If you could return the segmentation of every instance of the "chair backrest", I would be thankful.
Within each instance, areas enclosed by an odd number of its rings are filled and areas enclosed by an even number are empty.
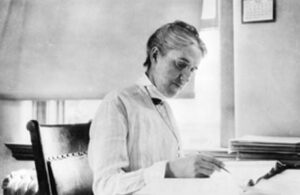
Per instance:
[[[39,194],[48,195],[65,194],[63,195],[72,194],[92,194],[92,173],[88,165],[87,158],[87,150],[89,139],[89,130],[91,122],[76,124],[57,124],[53,125],[39,124],[37,120],[32,120],[27,123],[27,128],[30,132],[31,139],[37,173],[39,188]]]

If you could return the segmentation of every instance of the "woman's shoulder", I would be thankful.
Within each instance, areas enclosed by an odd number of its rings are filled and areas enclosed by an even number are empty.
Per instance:
[[[110,92],[105,96],[104,101],[123,101],[135,99],[135,98],[140,97],[143,95],[143,91],[141,86],[135,84],[121,89],[117,89]]]

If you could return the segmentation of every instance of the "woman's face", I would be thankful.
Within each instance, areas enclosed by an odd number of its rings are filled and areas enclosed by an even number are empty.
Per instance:
[[[178,49],[170,50],[163,56],[158,52],[156,59],[152,61],[150,69],[148,73],[150,79],[157,88],[164,96],[169,97],[173,97],[187,84],[195,70],[197,70],[199,64],[201,60],[202,56],[201,50],[195,45],[197,44],[193,44],[188,46],[184,47],[179,50]]]

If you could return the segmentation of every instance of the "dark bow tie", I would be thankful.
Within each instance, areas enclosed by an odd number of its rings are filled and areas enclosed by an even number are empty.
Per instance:
[[[157,98],[151,98],[154,105],[159,105],[163,103],[161,99]]]

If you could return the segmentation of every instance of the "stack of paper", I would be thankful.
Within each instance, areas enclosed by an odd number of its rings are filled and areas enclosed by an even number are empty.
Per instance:
[[[249,158],[256,159],[260,159],[291,160],[300,160],[300,137],[287,137],[265,136],[245,136],[240,138],[230,140],[229,149],[229,153],[236,153],[239,158],[243,158],[245,159]]]

